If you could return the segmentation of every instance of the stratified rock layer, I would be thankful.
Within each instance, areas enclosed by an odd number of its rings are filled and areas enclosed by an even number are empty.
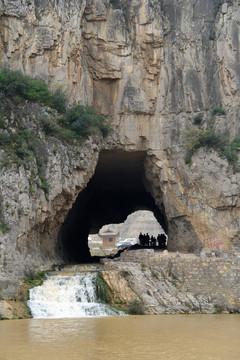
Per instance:
[[[90,139],[80,150],[81,154],[74,165],[63,145],[56,156],[51,150],[51,142],[43,138],[48,156],[46,176],[51,186],[48,200],[40,190],[35,196],[30,196],[28,177],[24,168],[10,167],[1,171],[0,179],[2,216],[11,230],[0,237],[1,296],[12,297],[16,292],[16,280],[27,267],[46,265],[56,261],[61,262],[64,256],[59,249],[58,234],[67,213],[78,195],[92,177],[100,150],[145,151],[144,180],[146,189],[152,196],[165,221],[168,231],[169,249],[194,252],[204,247],[231,251],[231,245],[238,241],[240,228],[239,203],[239,174],[234,174],[231,166],[214,152],[207,152],[201,149],[193,156],[191,166],[184,163],[183,135],[186,128],[192,126],[194,116],[201,113],[203,118],[201,127],[211,126],[214,130],[223,133],[228,131],[232,139],[239,135],[239,25],[240,6],[237,0],[227,1],[220,6],[218,1],[136,0],[122,0],[115,6],[105,0],[13,1],[0,1],[1,28],[0,49],[2,64],[48,82],[53,89],[60,84],[66,89],[71,103],[92,104],[106,117],[114,130],[104,143],[96,144]],[[226,115],[214,116],[211,111],[216,105],[225,108]],[[20,213],[12,218],[8,203],[20,208]]]

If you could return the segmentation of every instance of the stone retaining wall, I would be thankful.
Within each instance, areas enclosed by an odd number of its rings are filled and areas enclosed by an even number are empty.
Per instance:
[[[149,259],[150,262],[164,271],[166,275],[172,277],[178,287],[190,292],[196,296],[203,294],[209,298],[209,301],[230,309],[240,309],[240,263],[239,259],[218,259],[213,258],[209,259],[157,259]]]
[[[160,296],[165,296],[167,293],[172,295],[171,302],[176,304],[179,299],[185,299],[190,297],[198,302],[198,312],[240,312],[240,260],[238,257],[220,258],[210,258],[202,259],[193,255],[178,255],[174,257],[163,257],[163,253],[154,253],[154,249],[130,251],[121,254],[120,260],[109,262],[108,266],[112,269],[124,269],[132,273],[131,280],[133,287],[136,285],[136,292],[141,289],[140,297],[143,298],[146,291],[150,292],[148,288],[152,288],[153,294],[157,291]],[[182,311],[183,300],[179,306],[174,306],[174,311]],[[135,269],[139,269],[141,273],[137,274]],[[142,286],[137,285],[141,280]]]

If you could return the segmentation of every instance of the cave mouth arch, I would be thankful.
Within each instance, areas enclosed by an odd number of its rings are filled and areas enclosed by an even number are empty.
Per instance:
[[[146,189],[146,183],[144,167],[144,160],[147,152],[141,151],[105,150],[100,153],[98,162],[95,173],[84,190],[80,192],[75,202],[69,211],[59,233],[58,238],[64,258],[65,262],[89,262],[92,260],[88,246],[88,237],[90,233],[95,234],[99,232],[103,225],[113,223],[121,223],[126,220],[128,215],[138,210],[151,210],[167,235],[168,231],[168,226],[164,210],[157,207],[152,196]]]

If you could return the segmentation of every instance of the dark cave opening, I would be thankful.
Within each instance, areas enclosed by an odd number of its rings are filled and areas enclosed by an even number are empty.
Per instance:
[[[151,210],[167,235],[168,229],[166,218],[164,212],[159,210],[155,203],[153,198],[150,193],[146,191],[144,184],[145,180],[144,175],[144,162],[145,152],[141,151],[130,152],[122,151],[109,151],[105,150],[100,153],[99,159],[95,173],[85,189],[80,192],[75,202],[69,212],[63,224],[59,233],[59,238],[66,262],[88,262],[92,260],[88,246],[88,234],[97,234],[103,225],[113,223],[121,223],[126,219],[128,215],[138,210]]]

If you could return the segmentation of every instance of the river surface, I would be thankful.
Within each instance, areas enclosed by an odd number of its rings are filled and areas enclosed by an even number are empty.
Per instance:
[[[194,359],[201,360],[240,360],[240,315],[161,315],[159,316],[124,316],[97,318],[59,319],[36,319],[0,321],[0,360],[118,360],[190,360]]]

